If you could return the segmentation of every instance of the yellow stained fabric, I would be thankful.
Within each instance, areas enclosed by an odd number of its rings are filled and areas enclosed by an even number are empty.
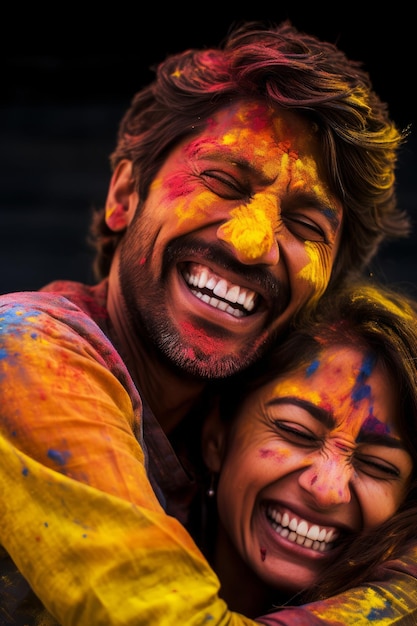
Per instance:
[[[46,607],[62,626],[201,626],[246,626],[255,622],[229,611],[218,595],[219,585],[217,577],[180,523],[164,513],[147,480],[141,441],[141,402],[121,359],[93,321],[73,305],[53,295],[45,296],[41,304],[38,296],[0,298],[0,508],[0,541]],[[277,612],[259,620],[272,626],[354,625],[371,623],[375,626],[415,624],[417,602],[416,548],[400,565],[404,571],[390,571],[386,582],[336,597],[329,601]]]

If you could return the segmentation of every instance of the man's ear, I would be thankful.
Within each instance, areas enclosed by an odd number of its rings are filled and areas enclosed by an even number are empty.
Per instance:
[[[217,407],[212,409],[209,415],[207,416],[202,429],[202,449],[203,459],[208,469],[212,472],[219,473],[221,468],[226,444],[227,425],[221,420]]]
[[[132,161],[123,158],[117,165],[112,176],[109,188],[106,202],[105,217],[107,226],[114,232],[119,232],[125,229],[130,223],[138,205],[138,195],[135,189],[134,180],[132,174]]]

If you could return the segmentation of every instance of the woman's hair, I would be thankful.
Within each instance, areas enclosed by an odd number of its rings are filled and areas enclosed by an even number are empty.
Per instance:
[[[390,119],[386,105],[375,93],[368,74],[358,61],[350,60],[333,44],[301,32],[286,21],[278,25],[253,22],[244,22],[234,27],[219,46],[205,49],[191,49],[169,56],[157,66],[155,80],[135,95],[119,126],[117,144],[109,159],[113,170],[121,159],[132,160],[134,177],[141,204],[146,199],[150,185],[171,149],[186,136],[201,132],[214,112],[241,98],[259,98],[276,107],[293,110],[316,125],[322,158],[321,173],[333,194],[343,202],[344,212],[342,240],[330,282],[338,282],[344,275],[362,270],[375,254],[380,243],[386,238],[404,237],[409,233],[409,217],[397,207],[395,188],[395,171],[399,149],[406,137],[406,132],[400,132]],[[94,215],[91,230],[91,241],[96,248],[95,273],[99,279],[108,274],[115,247],[123,234],[110,231],[105,222],[105,213],[103,208]]]
[[[413,472],[405,500],[395,515],[376,529],[359,533],[357,537],[350,536],[343,553],[334,564],[328,567],[316,585],[300,597],[303,602],[324,598],[367,581],[378,580],[380,565],[401,555],[409,541],[416,543],[417,497],[417,304],[412,298],[394,291],[390,288],[361,281],[324,296],[314,310],[307,310],[301,313],[284,341],[276,345],[262,361],[223,384],[221,390],[220,413],[223,420],[232,420],[243,401],[242,388],[246,396],[270,381],[286,377],[289,373],[309,365],[323,349],[337,345],[352,346],[372,355],[387,374],[400,402],[395,418],[398,430],[413,462]]]

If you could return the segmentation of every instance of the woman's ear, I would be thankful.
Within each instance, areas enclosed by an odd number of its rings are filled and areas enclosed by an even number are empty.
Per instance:
[[[221,467],[225,450],[227,425],[221,419],[216,405],[211,411],[205,420],[202,431],[202,453],[205,464],[210,471],[216,473],[220,472]]]
[[[135,188],[134,180],[132,174],[132,161],[123,158],[117,165],[113,173],[110,184],[106,201],[105,218],[107,226],[114,232],[119,232],[125,229],[130,223],[133,217],[137,207],[139,198]]]

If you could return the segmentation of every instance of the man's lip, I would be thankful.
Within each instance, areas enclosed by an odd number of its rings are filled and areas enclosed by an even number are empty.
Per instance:
[[[260,341],[264,341],[269,327],[267,310],[257,309],[249,315],[236,315],[216,307],[196,296],[192,291],[179,271],[173,273],[173,301],[176,308],[175,316],[178,322],[182,319],[192,323],[194,327],[209,335],[213,338],[217,337],[225,342],[229,340],[235,341],[240,337],[240,341],[245,339],[253,341],[258,336]]]
[[[231,280],[222,272],[215,271],[207,265],[201,263],[191,262],[180,264],[180,271],[188,287],[196,297],[216,308],[222,311],[225,311],[237,318],[250,316],[258,310],[262,308],[263,298],[258,291],[241,285],[240,281]]]
[[[257,293],[255,311],[268,317],[267,324],[270,324],[284,313],[291,301],[291,292],[286,273],[286,264],[279,263],[279,273],[276,269],[258,264],[243,264],[239,261],[222,245],[217,241],[208,241],[195,237],[182,237],[171,242],[166,248],[163,258],[163,275],[168,276],[175,266],[183,281],[186,282],[183,276],[184,269],[190,264],[200,264],[208,268],[213,274],[242,289],[250,290]]]

